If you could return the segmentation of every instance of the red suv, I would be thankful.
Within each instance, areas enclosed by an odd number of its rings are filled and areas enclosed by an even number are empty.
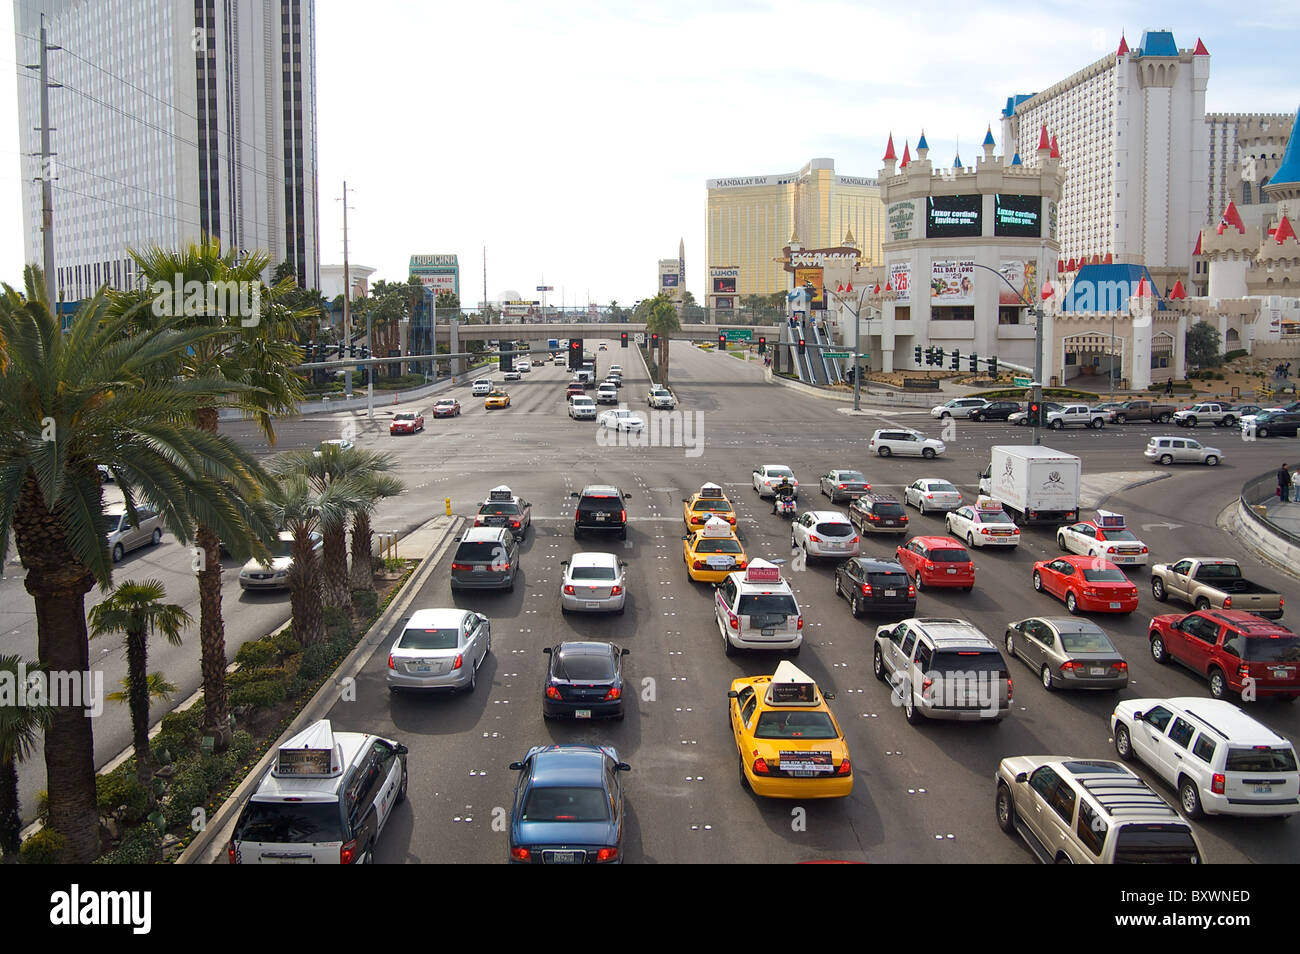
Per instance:
[[[964,546],[946,537],[930,536],[916,536],[895,550],[897,558],[915,582],[916,589],[920,591],[928,587],[960,587],[966,592],[972,591],[975,580],[975,568]]]
[[[1208,678],[1211,696],[1222,699],[1231,692],[1240,694],[1249,685],[1254,697],[1273,696],[1289,702],[1300,695],[1300,637],[1280,624],[1251,613],[1237,610],[1202,610],[1185,615],[1169,614],[1152,617],[1149,635],[1151,655],[1160,664],[1174,659]],[[1251,693],[1246,693],[1245,701],[1251,701]]]

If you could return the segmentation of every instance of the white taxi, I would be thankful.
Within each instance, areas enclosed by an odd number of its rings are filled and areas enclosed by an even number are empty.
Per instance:
[[[779,566],[764,560],[753,560],[744,572],[732,572],[715,590],[715,616],[726,654],[732,655],[741,650],[764,650],[787,651],[797,655],[801,647],[804,621],[791,587],[781,574]]]
[[[969,547],[999,546],[1017,546],[1020,541],[1020,531],[1010,516],[1006,514],[1000,502],[990,497],[979,496],[974,506],[966,505],[950,512],[944,517],[949,534],[965,541]]]
[[[1058,546],[1064,551],[1085,556],[1100,557],[1120,566],[1126,565],[1147,566],[1149,559],[1149,548],[1128,529],[1123,515],[1099,509],[1093,520],[1060,527],[1056,534]]]

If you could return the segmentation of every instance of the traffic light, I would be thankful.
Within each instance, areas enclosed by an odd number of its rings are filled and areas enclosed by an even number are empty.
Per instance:
[[[801,356],[806,354],[806,342],[805,338],[801,336],[798,341],[798,352]]]
[[[345,345],[341,341],[338,345],[337,359],[340,360],[345,357]]]
[[[960,364],[960,351],[957,349],[953,349],[951,356],[951,362],[950,366],[951,370],[959,370]]]
[[[998,359],[995,357],[991,357],[988,361],[990,378],[991,377],[996,379],[998,372]]]
[[[765,336],[759,336],[758,342],[757,353],[761,354],[765,354],[767,349]]]
[[[969,357],[969,371],[973,373],[977,372],[979,359],[975,353],[972,353]]]
[[[1028,406],[1028,424],[1032,427],[1037,427],[1041,426],[1041,405],[1037,402],[1031,401]]]
[[[621,334],[621,347],[625,348],[629,347],[629,337],[628,332],[624,331]]]
[[[656,333],[651,333],[651,347],[657,347],[659,340],[659,335]]]
[[[370,348],[366,345],[361,346],[361,359],[366,360],[370,358]]]
[[[569,341],[568,364],[568,370],[577,370],[582,367],[583,355],[583,339],[579,338],[571,338]]]
[[[720,350],[725,350],[727,341],[726,333],[720,332],[718,336],[718,346]]]
[[[916,345],[914,350],[915,356],[915,362],[919,367],[922,363],[922,348],[920,345]]]

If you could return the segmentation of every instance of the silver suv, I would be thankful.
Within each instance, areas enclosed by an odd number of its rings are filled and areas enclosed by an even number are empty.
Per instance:
[[[948,401],[944,404],[933,407],[930,412],[931,416],[941,420],[948,417],[969,419],[974,411],[980,410],[988,406],[989,402],[981,398],[960,398]]]
[[[909,724],[918,725],[926,719],[969,721],[985,719],[999,722],[1009,713],[1012,700],[1012,681],[1004,657],[984,633],[966,620],[947,618],[910,618],[897,624],[878,627],[873,652],[873,670],[877,678],[891,685],[893,701],[902,708]]]
[[[1151,461],[1166,465],[1177,463],[1198,463],[1213,466],[1217,465],[1223,457],[1222,451],[1217,448],[1207,447],[1192,439],[1169,436],[1151,437],[1143,455]]]

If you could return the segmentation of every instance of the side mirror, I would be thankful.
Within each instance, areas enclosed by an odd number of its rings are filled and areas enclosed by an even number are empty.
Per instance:
[[[546,654],[552,654],[554,648],[550,647],[544,647],[542,651]]]
[[[684,503],[689,501],[689,498],[682,498],[682,500]]]
[[[521,771],[525,769],[525,763],[521,761],[514,761],[509,764],[508,768],[513,771]]]
[[[1016,783],[1024,783],[1028,778],[1028,772],[1019,772],[1015,777]]]
[[[836,694],[833,692],[828,693],[824,692],[822,694],[823,698],[827,701],[831,701],[836,698]]]
[[[738,698],[739,693],[734,690],[730,690],[727,695],[728,699],[733,699]]]
[[[1144,720],[1145,713],[1136,710],[1133,714],[1133,718],[1135,722]]]
[[[625,762],[618,762],[615,766],[616,771],[624,772],[631,771],[631,765]]]
[[[562,561],[560,565],[565,567],[569,566],[570,561]]]
[[[621,656],[625,656],[630,654],[630,650],[626,648],[622,648],[620,654]]]
[[[690,536],[690,534],[685,534],[687,535],[683,535],[681,539],[684,541],[689,540]]]
[[[624,569],[628,566],[627,562],[623,561],[619,561],[619,567]]]
[[[400,744],[395,745],[394,750],[398,755],[403,755],[407,754],[409,750],[404,744]]]
[[[574,498],[579,498],[580,494],[577,492],[571,492],[570,496]]]
[[[624,493],[623,497],[625,498],[623,499],[631,499],[633,496],[629,493]]]

